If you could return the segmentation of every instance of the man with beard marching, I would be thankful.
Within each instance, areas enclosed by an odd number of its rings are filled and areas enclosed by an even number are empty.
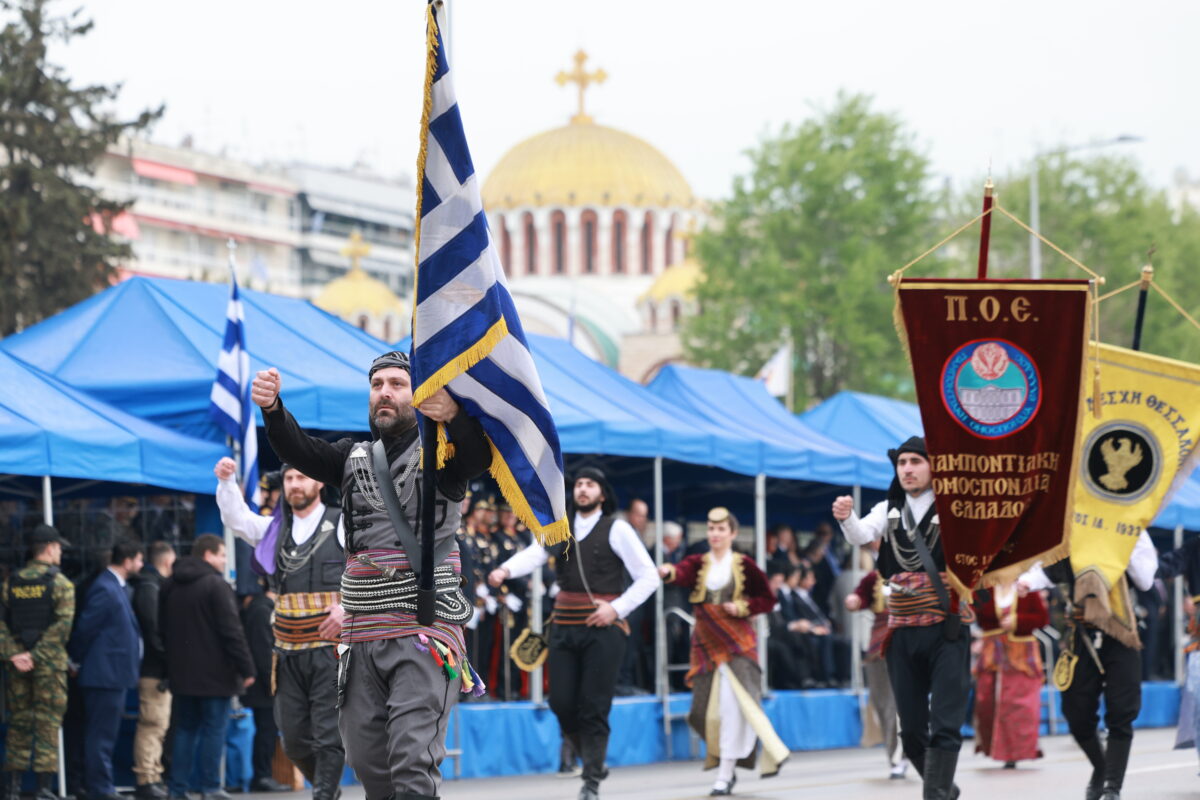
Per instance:
[[[862,546],[881,539],[877,568],[891,589],[888,599],[888,635],[883,648],[899,716],[904,753],[923,778],[923,800],[953,800],[960,793],[953,781],[960,748],[970,686],[969,653],[970,637],[960,630],[963,620],[969,621],[969,606],[946,589],[945,562],[931,484],[931,470],[924,438],[912,437],[888,454],[897,472],[886,498],[861,519],[854,513],[852,497],[843,495],[834,501],[832,511],[849,543]]]
[[[340,584],[343,613],[338,681],[339,723],[347,758],[370,800],[427,800],[438,795],[449,714],[459,691],[483,690],[467,659],[462,626],[474,610],[460,588],[460,561],[455,534],[461,519],[460,504],[469,482],[490,467],[491,447],[478,421],[463,410],[449,393],[442,389],[423,403],[420,411],[428,418],[444,424],[455,449],[436,474],[435,553],[436,618],[430,626],[419,625],[416,614],[417,574],[422,557],[417,534],[421,512],[420,442],[413,405],[408,354],[395,351],[379,356],[369,368],[369,419],[372,441],[344,439],[332,443],[306,434],[280,401],[281,376],[275,368],[258,372],[252,386],[252,399],[262,408],[268,440],[279,457],[316,481],[341,485],[347,560]]]
[[[491,572],[488,582],[495,587],[510,579],[527,576],[554,556],[559,587],[549,640],[550,704],[561,729],[583,761],[582,784],[578,800],[597,800],[600,782],[608,775],[604,763],[609,734],[608,716],[629,630],[625,618],[654,592],[660,582],[656,568],[632,526],[615,516],[617,504],[615,495],[602,471],[589,467],[578,471],[573,488],[572,540],[546,549],[534,542]],[[625,585],[625,571],[634,579],[628,589]]]
[[[216,496],[223,524],[253,547],[265,539],[271,551],[273,586],[278,595],[273,616],[275,717],[282,735],[284,751],[311,784],[314,800],[334,800],[337,796],[346,758],[337,726],[336,699],[337,660],[334,648],[340,634],[343,615],[339,592],[344,558],[340,507],[328,507],[320,500],[324,484],[310,478],[288,463],[281,466],[282,513],[268,518],[251,512],[236,481],[236,462],[223,457],[213,469],[219,481]]]

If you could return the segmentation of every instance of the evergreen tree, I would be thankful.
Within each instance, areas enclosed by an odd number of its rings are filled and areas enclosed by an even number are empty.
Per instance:
[[[0,36],[0,194],[0,337],[20,330],[93,294],[111,282],[117,263],[132,256],[130,247],[110,239],[112,221],[131,204],[107,201],[85,182],[106,150],[124,136],[144,130],[162,114],[162,108],[146,111],[129,121],[117,121],[105,107],[117,98],[120,86],[74,86],[61,68],[47,62],[48,43],[85,35],[93,26],[76,12],[60,17],[47,13],[48,0],[22,0],[16,3],[0,1],[0,8],[8,18]]]

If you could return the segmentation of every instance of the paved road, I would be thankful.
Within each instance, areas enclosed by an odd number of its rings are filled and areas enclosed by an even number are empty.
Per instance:
[[[919,800],[922,791],[915,775],[904,781],[887,781],[881,750],[849,749],[796,753],[777,777],[762,781],[740,770],[735,795],[746,800],[794,798],[805,800]],[[971,741],[966,742],[957,777],[964,800],[995,798],[1003,800],[1080,800],[1090,771],[1085,759],[1068,736],[1043,739],[1044,759],[1004,771],[997,762],[968,753]],[[1137,730],[1123,800],[1179,800],[1200,798],[1200,778],[1196,751],[1173,751],[1174,729]],[[707,797],[714,772],[702,773],[698,761],[614,769],[602,788],[603,800],[696,800]],[[447,781],[442,791],[443,800],[575,800],[579,782],[547,775]],[[347,787],[344,800],[360,800],[363,795],[360,787]],[[276,800],[284,800],[295,795],[275,795]]]

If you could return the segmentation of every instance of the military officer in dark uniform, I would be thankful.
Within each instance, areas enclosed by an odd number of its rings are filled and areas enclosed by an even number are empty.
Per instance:
[[[8,663],[8,703],[11,716],[6,741],[4,795],[7,800],[18,800],[22,775],[31,765],[38,778],[37,800],[55,800],[58,768],[58,733],[67,704],[67,678],[68,660],[66,646],[71,630],[75,602],[73,585],[60,571],[62,551],[68,544],[51,525],[38,525],[31,537],[31,559],[26,566],[4,582],[2,596],[6,614],[0,628],[0,653]]]

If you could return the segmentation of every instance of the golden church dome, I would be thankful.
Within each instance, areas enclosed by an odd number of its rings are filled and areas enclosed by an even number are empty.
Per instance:
[[[371,252],[371,247],[363,239],[361,231],[354,229],[341,253],[350,259],[350,269],[346,274],[326,284],[313,302],[316,306],[352,322],[355,316],[363,314],[378,316],[393,313],[403,316],[405,312],[404,305],[385,283],[369,275],[362,269],[360,260]]]
[[[661,302],[672,297],[687,298],[691,296],[693,290],[702,278],[702,269],[698,262],[691,258],[687,258],[683,261],[669,267],[658,277],[647,291],[640,296],[639,302],[650,300]]]
[[[617,206],[654,207],[692,207],[696,201],[689,185],[678,169],[658,150],[643,140],[613,128],[586,121],[574,121],[568,125],[533,136],[510,149],[491,172],[482,189],[484,205],[490,210],[504,210],[523,206],[546,207]]]
[[[347,319],[359,314],[381,315],[394,313],[403,317],[406,311],[403,303],[385,283],[369,275],[359,267],[355,267],[341,277],[331,281],[324,286],[314,301],[315,305],[340,317]]]

